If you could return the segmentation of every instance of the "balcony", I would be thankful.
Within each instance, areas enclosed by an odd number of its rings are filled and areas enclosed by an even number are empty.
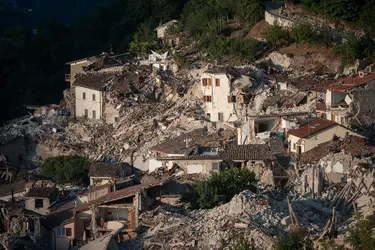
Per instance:
[[[65,82],[70,82],[70,74],[65,74]]]

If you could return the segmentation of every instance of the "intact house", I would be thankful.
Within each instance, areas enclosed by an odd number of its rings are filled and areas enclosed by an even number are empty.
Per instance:
[[[325,114],[327,119],[338,123],[344,126],[357,125],[366,127],[371,125],[375,117],[374,113],[375,107],[375,102],[373,97],[375,94],[375,73],[360,71],[357,76],[339,79],[330,84],[327,90],[325,98],[326,109]]]
[[[48,213],[50,205],[56,200],[57,200],[59,193],[57,188],[53,187],[31,187],[28,191],[25,196],[26,199],[25,204],[25,208],[32,211],[36,212],[36,213],[44,215]]]
[[[174,19],[170,21],[160,25],[156,28],[155,29],[155,30],[157,34],[157,38],[163,39],[167,34],[166,35],[166,31],[170,26],[175,25],[179,22],[178,21]]]
[[[170,169],[174,166],[174,159],[181,157],[196,156],[200,157],[217,155],[220,145],[234,135],[228,131],[222,131],[210,134],[206,128],[197,129],[161,143],[151,148],[151,153],[152,157],[149,161],[149,172],[151,172],[158,168],[163,167]],[[198,172],[202,170],[200,168],[194,169],[195,167],[192,165],[186,169],[188,173]],[[203,170],[201,171],[208,173],[210,169]],[[214,163],[217,163],[216,159]]]
[[[233,122],[237,120],[239,116],[238,112],[245,109],[245,104],[249,103],[249,93],[251,89],[256,89],[252,80],[252,75],[251,71],[244,69],[224,68],[216,67],[204,72],[201,77],[201,89],[203,93],[204,110],[207,117],[211,122]]]
[[[71,249],[77,245],[75,238],[76,231],[75,226],[75,212],[73,208],[62,210],[53,212],[45,216],[41,223],[43,227],[43,241],[48,245],[49,249],[60,250],[67,250]]]
[[[92,163],[89,167],[89,171],[90,183],[91,187],[95,187],[104,185],[109,184],[115,189],[120,189],[125,187],[130,186],[139,181],[140,174],[139,171],[132,166],[127,163],[116,163],[116,164],[100,162],[95,162],[97,163]]]
[[[351,130],[335,122],[328,120],[320,118],[315,118],[311,120],[311,121],[297,129],[289,130],[287,135],[287,139],[290,151],[294,153],[300,154],[308,151],[320,144],[331,140],[335,137],[339,137],[343,138],[348,135],[359,135]]]
[[[95,119],[101,119],[103,115],[103,98],[104,82],[108,76],[107,74],[90,74],[88,75],[78,75],[77,79],[75,83],[75,117],[83,117]]]

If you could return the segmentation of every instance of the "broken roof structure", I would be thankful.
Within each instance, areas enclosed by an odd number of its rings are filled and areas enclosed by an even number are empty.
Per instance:
[[[134,196],[138,193],[143,189],[146,189],[152,187],[163,185],[166,181],[167,180],[163,180],[159,181],[155,181],[145,184],[140,184],[132,186],[122,189],[118,191],[112,192],[100,197],[97,199],[80,205],[75,208],[76,211],[84,211],[88,209],[92,206],[96,206],[110,202],[115,201],[133,196]]]
[[[220,140],[227,140],[229,135],[225,135],[224,132],[222,136],[218,132],[213,134],[209,134],[206,128],[201,129],[197,129],[185,134],[181,135],[177,137],[166,141],[151,148],[151,150],[170,154],[189,155],[193,150],[199,146],[216,147],[220,146]]]
[[[375,152],[375,145],[369,143],[369,141],[365,138],[352,135],[348,135],[348,136],[344,138],[340,138],[319,144],[319,145],[307,152],[300,154],[299,162],[307,164],[310,163],[310,164],[317,163],[324,157],[331,153],[336,153],[342,151],[355,157],[368,156],[374,156]]]
[[[75,85],[78,86],[96,90],[101,91],[103,91],[105,86],[115,77],[113,73],[89,73],[87,74],[77,74],[76,76]]]
[[[26,193],[25,197],[35,197],[48,198],[52,198],[54,194],[58,193],[58,189],[54,187],[31,187],[27,193]]]
[[[155,28],[155,31],[159,29],[167,27],[174,24],[178,23],[179,22],[175,19],[174,19],[170,21],[162,24]]]
[[[314,119],[308,123],[297,129],[289,130],[287,134],[292,135],[301,138],[307,138],[315,134],[333,126],[341,126],[335,122],[328,120],[320,118],[316,118]]]
[[[127,163],[114,163],[116,164],[101,162],[97,162],[92,164],[89,166],[89,176],[92,177],[106,177],[119,178],[129,176],[133,174],[134,174],[134,170],[132,166]]]
[[[116,244],[114,240],[114,238],[119,231],[118,229],[117,231],[113,231],[106,234],[82,246],[79,250],[111,250],[118,249]],[[116,247],[110,246],[114,244]]]
[[[348,77],[340,79],[337,80],[330,84],[328,88],[329,90],[337,92],[345,92],[350,90],[356,87],[358,87],[371,81],[375,80],[375,73],[371,73],[365,74],[362,72],[360,72],[359,76],[353,77]]]

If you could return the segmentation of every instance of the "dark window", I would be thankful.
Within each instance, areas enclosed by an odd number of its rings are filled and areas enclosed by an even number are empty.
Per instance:
[[[202,79],[202,86],[207,86],[207,79],[203,78],[205,79]]]
[[[224,116],[222,112],[219,112],[218,115],[218,121],[223,122],[224,120]]]
[[[215,79],[215,86],[220,86],[220,79]]]
[[[66,236],[72,236],[72,229],[70,228],[65,228],[66,232]]]
[[[92,118],[96,119],[96,111],[94,109],[92,112]]]
[[[86,93],[84,91],[82,94],[82,97],[85,101],[86,97]]]
[[[96,99],[96,98],[95,94],[92,94],[92,101],[95,101]]]
[[[236,103],[236,96],[231,96],[231,101],[232,103]]]
[[[204,96],[204,102],[212,102],[212,97],[210,96]]]
[[[119,117],[115,117],[114,120],[116,122],[118,122],[119,121]]]
[[[35,199],[35,208],[43,208],[43,199]]]
[[[212,163],[212,171],[219,171],[220,169],[220,163]]]
[[[88,109],[85,109],[84,111],[85,113],[84,115],[87,119],[88,115]]]

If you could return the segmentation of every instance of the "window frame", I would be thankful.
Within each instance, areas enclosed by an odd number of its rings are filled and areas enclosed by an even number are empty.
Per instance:
[[[212,100],[212,96],[205,95],[203,98],[204,100],[204,102],[210,102],[211,104]]]
[[[68,237],[72,237],[72,228],[65,228],[65,236]]]
[[[86,100],[86,93],[84,92],[82,92],[82,99],[85,100]]]
[[[66,238],[66,228],[64,227],[58,227],[57,230],[57,236],[65,236]]]
[[[37,198],[35,198],[34,203],[34,205],[35,209],[39,209],[44,207],[44,203],[43,199]]]
[[[216,87],[220,87],[220,79],[215,79],[215,85]]]

